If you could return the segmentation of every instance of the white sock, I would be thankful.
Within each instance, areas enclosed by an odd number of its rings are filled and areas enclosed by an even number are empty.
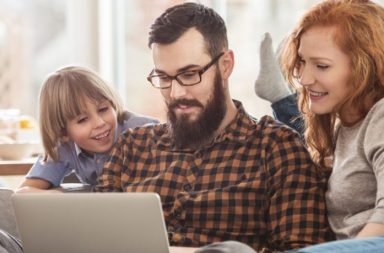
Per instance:
[[[272,46],[272,39],[269,33],[265,33],[265,37],[260,44],[260,68],[258,76],[255,82],[255,89],[256,95],[260,97],[273,103],[290,95],[292,92],[285,83],[281,71],[274,54]]]

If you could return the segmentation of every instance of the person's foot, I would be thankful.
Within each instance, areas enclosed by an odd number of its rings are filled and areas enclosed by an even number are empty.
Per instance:
[[[260,42],[260,68],[258,76],[255,82],[255,89],[256,95],[260,97],[273,103],[279,100],[292,94],[292,92],[285,83],[279,66],[276,60],[272,45],[272,39],[269,33],[265,33],[264,39]]]

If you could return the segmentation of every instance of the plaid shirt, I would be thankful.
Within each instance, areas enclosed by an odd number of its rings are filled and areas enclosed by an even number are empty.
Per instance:
[[[258,250],[264,247],[276,250],[283,250],[307,246],[325,241],[328,232],[324,196],[324,184],[310,158],[297,133],[266,116],[257,122],[245,112],[240,102],[235,101],[238,111],[236,117],[212,143],[195,150],[176,150],[172,144],[168,124],[161,124],[129,130],[121,136],[111,154],[111,158],[104,166],[103,174],[99,178],[95,191],[157,192],[160,196],[171,245],[184,246],[200,246],[223,240],[235,240],[243,242]]]

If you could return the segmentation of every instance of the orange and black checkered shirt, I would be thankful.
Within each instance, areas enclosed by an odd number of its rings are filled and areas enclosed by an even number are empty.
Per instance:
[[[172,245],[181,246],[200,246],[223,240],[235,240],[243,242],[258,250],[264,247],[275,250],[285,250],[325,242],[328,231],[324,197],[324,182],[311,160],[297,133],[278,123],[269,116],[265,116],[258,122],[245,112],[240,102],[236,102],[238,110],[236,117],[212,143],[195,150],[176,150],[172,144],[168,124],[162,124],[128,130],[119,139],[111,154],[111,158],[105,165],[95,190],[100,191],[154,192],[160,195],[170,240]]]

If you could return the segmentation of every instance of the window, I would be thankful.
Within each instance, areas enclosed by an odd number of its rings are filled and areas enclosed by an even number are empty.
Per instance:
[[[46,74],[54,70],[59,66],[67,63],[70,50],[68,47],[68,38],[66,29],[67,17],[67,1],[55,0],[35,0],[31,1],[15,0],[0,0],[0,109],[17,108],[24,114],[37,115],[37,107],[38,95],[41,84]]]
[[[76,64],[90,67],[98,72],[118,90],[125,103],[126,107],[138,113],[152,115],[164,121],[165,117],[163,100],[158,90],[151,88],[146,79],[147,74],[153,67],[151,52],[147,45],[147,41],[149,26],[166,8],[185,1],[181,0],[50,0],[0,0],[0,109],[19,108],[22,114],[29,114],[37,118],[38,94],[43,81],[49,73],[64,65]],[[253,88],[259,69],[259,45],[264,32],[271,32],[275,49],[283,38],[293,27],[302,13],[319,0],[201,0],[200,2],[214,8],[226,20],[230,47],[235,53],[235,67],[230,80],[231,97],[241,100],[249,113],[257,117],[271,113],[270,104],[255,96]],[[384,5],[384,0],[376,1]]]

